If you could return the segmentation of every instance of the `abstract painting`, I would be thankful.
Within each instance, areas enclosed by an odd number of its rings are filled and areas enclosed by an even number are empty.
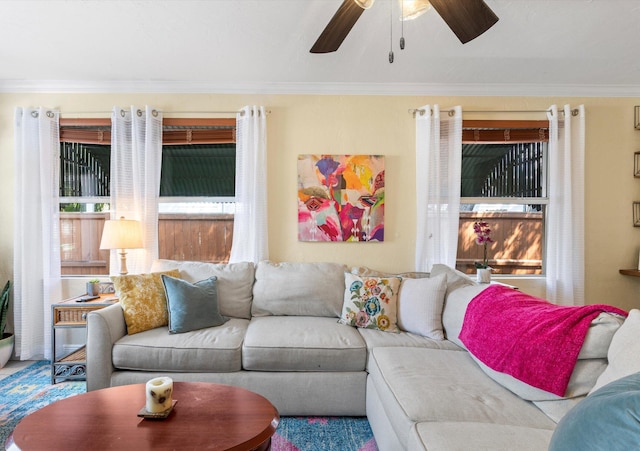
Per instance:
[[[378,155],[298,155],[298,241],[311,241],[326,242],[330,241],[359,242],[384,241],[384,211],[385,171],[384,156]]]

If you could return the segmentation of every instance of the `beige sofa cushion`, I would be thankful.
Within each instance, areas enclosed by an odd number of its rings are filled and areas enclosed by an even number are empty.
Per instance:
[[[395,276],[405,278],[417,279],[430,277],[430,273],[426,272],[413,271],[400,273],[393,273],[385,272],[377,270],[362,266],[356,266],[350,268],[349,272],[356,275],[364,277],[391,277]]]
[[[631,309],[627,318],[619,329],[612,338],[608,352],[608,366],[597,380],[591,392],[595,391],[607,384],[621,378],[640,371],[640,310],[636,309]]]
[[[557,423],[574,407],[586,397],[585,395],[578,397],[547,401],[533,401],[534,404],[556,423]]]
[[[358,329],[366,344],[368,349],[371,350],[377,347],[412,347],[436,349],[464,351],[464,350],[450,341],[446,340],[438,340],[407,332],[401,332],[397,334],[391,334],[376,330],[370,329]]]
[[[461,450],[489,450],[493,451],[500,450],[509,451],[513,450],[524,451],[544,451],[548,448],[553,432],[552,430],[499,424],[490,424],[479,422],[427,422],[416,424],[411,431],[407,449],[414,451],[424,450],[428,451]]]
[[[499,372],[490,368],[471,355],[484,372],[495,381],[524,399],[532,401],[552,401],[583,396],[589,393],[598,378],[606,368],[607,364],[606,359],[581,359],[577,361],[568,384],[567,389],[563,397],[554,394],[535,387],[519,380],[508,374]]]
[[[410,429],[414,423],[427,422],[472,422],[553,430],[555,423],[531,403],[522,399],[490,379],[482,371],[467,352],[419,348],[377,348],[372,351],[368,367],[370,372],[368,383],[374,384],[383,406],[396,434],[406,447]]]
[[[434,264],[430,272],[430,277],[435,277],[442,274],[445,274],[447,281],[447,288],[446,293],[447,295],[456,290],[468,286],[473,286],[478,285],[477,282],[472,279],[467,275],[455,269],[443,264]]]
[[[244,342],[242,356],[244,370],[264,371],[361,371],[365,370],[366,346],[357,329],[338,324],[336,318],[289,316],[268,316],[266,317],[254,317],[250,322]]]
[[[445,332],[446,338],[466,350],[466,347],[459,338],[463,323],[467,307],[471,300],[478,294],[490,285],[469,285],[461,287],[447,294],[443,310],[443,327]]]
[[[213,276],[217,277],[218,302],[221,315],[230,317],[250,319],[251,315],[252,294],[255,270],[254,264],[250,262],[242,262],[226,264],[216,264],[201,262],[167,260],[161,259],[153,262],[151,271],[165,271],[171,269],[179,269],[181,278],[192,283],[207,279]]]
[[[341,312],[345,285],[344,280],[344,274],[346,266],[335,263],[302,263],[290,262],[278,263],[267,261],[262,261],[257,265],[253,290],[252,316],[280,315],[303,316],[320,316],[338,318]]]
[[[438,340],[407,332],[401,332],[396,334],[392,334],[381,331],[370,329],[364,329],[360,328],[358,331],[365,341],[368,351],[368,363],[370,360],[370,356],[373,349],[380,347],[413,347],[434,349],[453,350],[464,352],[466,351],[448,340]]]
[[[241,370],[241,360],[242,344],[249,322],[248,320],[233,318],[221,326],[206,328],[180,334],[169,334],[166,326],[132,335],[126,335],[114,344],[112,352],[113,364],[117,369],[164,372],[232,372]]]

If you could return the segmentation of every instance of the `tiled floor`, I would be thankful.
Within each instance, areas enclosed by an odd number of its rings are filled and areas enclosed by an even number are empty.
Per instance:
[[[14,360],[9,360],[6,365],[2,368],[0,368],[0,380],[28,366],[35,362],[31,360],[22,361]]]

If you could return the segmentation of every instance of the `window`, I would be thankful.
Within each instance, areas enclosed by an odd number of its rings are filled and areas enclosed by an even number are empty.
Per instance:
[[[475,262],[482,260],[482,246],[476,245],[473,224],[477,221],[486,221],[492,230],[492,237],[495,242],[489,248],[489,264],[497,274],[542,274],[544,270],[544,233],[545,211],[547,203],[547,167],[548,121],[463,121],[463,134],[461,192],[461,209],[459,227],[459,241],[457,255],[457,269],[467,273],[475,272]]]
[[[159,246],[160,258],[179,260],[223,262],[228,260],[232,241],[235,183],[235,119],[165,119],[163,125],[163,149],[159,206]],[[60,134],[61,145],[60,166],[61,256],[63,275],[93,275],[108,274],[109,251],[99,250],[99,244],[105,220],[109,217],[110,162],[110,119],[70,120],[62,119]]]

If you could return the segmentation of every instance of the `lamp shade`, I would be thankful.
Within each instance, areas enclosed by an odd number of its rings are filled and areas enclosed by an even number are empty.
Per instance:
[[[136,220],[129,220],[122,218],[116,220],[109,220],[105,221],[103,232],[100,245],[100,249],[134,249],[143,247],[142,232],[141,223]]]
[[[405,21],[408,20],[412,20],[418,17],[426,12],[431,8],[431,3],[427,0],[398,0],[401,5],[401,12],[402,10],[401,20]]]
[[[364,9],[370,9],[373,4],[375,0],[354,0],[355,3],[359,6]]]

